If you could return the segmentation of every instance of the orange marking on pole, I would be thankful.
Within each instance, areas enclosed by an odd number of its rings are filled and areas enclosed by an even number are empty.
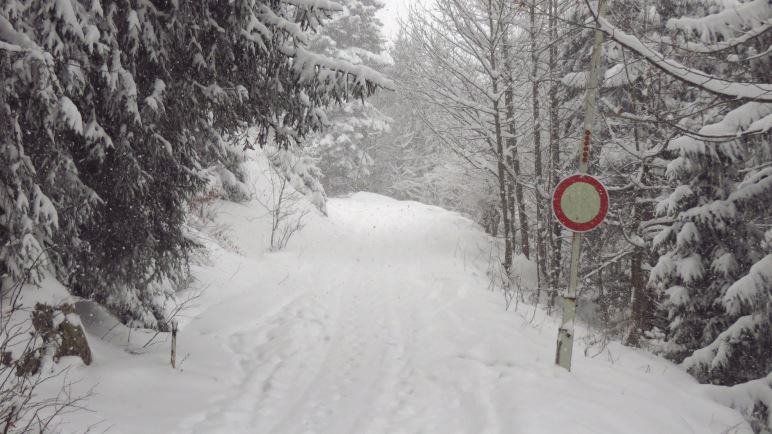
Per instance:
[[[591,137],[591,133],[589,130],[585,130],[584,135],[583,145],[582,158],[582,162],[588,162],[589,158],[589,150]]]

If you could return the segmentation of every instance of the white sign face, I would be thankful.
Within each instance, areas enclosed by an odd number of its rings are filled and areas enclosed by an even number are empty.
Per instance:
[[[585,223],[589,222],[599,214],[601,207],[601,194],[593,185],[581,182],[577,182],[567,187],[561,198],[560,205],[565,215],[572,221],[578,223]]]
[[[608,195],[604,186],[594,177],[587,175],[575,175],[560,181],[553,195],[553,211],[562,225],[575,232],[584,232],[594,229],[604,220],[608,210]]]

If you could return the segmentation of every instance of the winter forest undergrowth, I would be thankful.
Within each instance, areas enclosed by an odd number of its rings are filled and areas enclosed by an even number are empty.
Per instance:
[[[772,3],[768,0],[415,0],[396,10],[382,0],[88,0],[0,0],[0,429],[4,433],[50,432],[199,433],[772,433]],[[568,285],[572,235],[552,212],[552,195],[559,181],[584,168],[608,189],[610,208],[604,223],[582,237],[577,286],[577,324],[571,373],[554,365],[555,344]],[[600,35],[597,94],[593,96],[593,44]],[[398,21],[397,31],[387,35],[383,20]]]

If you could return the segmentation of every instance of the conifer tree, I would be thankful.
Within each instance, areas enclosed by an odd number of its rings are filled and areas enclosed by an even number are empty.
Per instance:
[[[318,29],[338,7],[332,2],[307,1],[279,2],[266,0],[151,2],[134,2],[63,0],[52,2],[13,0],[4,2],[0,11],[0,167],[0,271],[14,279],[22,278],[23,268],[42,255],[76,295],[91,298],[110,307],[124,319],[152,326],[161,316],[162,294],[155,289],[160,282],[178,280],[185,272],[187,256],[194,244],[185,234],[185,202],[205,185],[200,171],[229,157],[223,144],[230,134],[254,125],[271,134],[280,146],[291,147],[309,133],[322,127],[322,107],[351,97],[364,98],[386,81],[369,68],[312,52],[308,44],[312,29]]]
[[[326,111],[326,120],[328,127],[325,131],[310,137],[308,143],[309,153],[319,160],[319,167],[324,175],[323,184],[329,192],[336,193],[364,188],[372,168],[378,139],[389,130],[389,119],[368,101],[353,96]],[[385,52],[386,48],[382,33],[383,25],[377,15],[384,6],[381,0],[346,0],[341,2],[343,10],[337,14],[312,44],[317,50],[330,56],[342,58],[359,65],[365,65],[379,69],[386,67],[391,61]]]
[[[765,1],[755,1],[724,8],[709,2],[695,4],[707,14],[672,18],[667,23],[672,42],[690,55],[682,58],[685,64],[733,85],[722,89],[738,92],[735,99],[715,102],[716,98],[700,91],[692,101],[701,108],[699,115],[686,118],[677,126],[687,133],[669,142],[667,171],[672,187],[659,201],[656,212],[667,223],[653,241],[660,258],[652,271],[651,283],[662,291],[662,304],[666,318],[666,352],[703,381],[725,384],[734,384],[765,376],[772,368],[772,353],[769,338],[772,328],[772,276],[767,265],[772,251],[769,241],[769,202],[772,197],[772,151],[769,147],[772,101],[754,100],[742,90],[768,87],[770,59],[756,56],[770,45],[769,35],[750,38],[772,15],[772,7]]]

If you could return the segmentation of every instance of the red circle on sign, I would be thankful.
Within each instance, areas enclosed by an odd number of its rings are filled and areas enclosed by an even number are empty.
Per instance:
[[[597,227],[605,218],[608,212],[609,197],[606,189],[599,180],[589,175],[576,174],[561,181],[557,186],[553,195],[553,212],[561,224],[568,229],[575,232],[587,232]],[[589,184],[599,193],[600,201],[600,206],[597,214],[590,220],[586,222],[577,222],[570,219],[565,213],[561,206],[562,198],[568,187],[577,183],[584,183]]]

